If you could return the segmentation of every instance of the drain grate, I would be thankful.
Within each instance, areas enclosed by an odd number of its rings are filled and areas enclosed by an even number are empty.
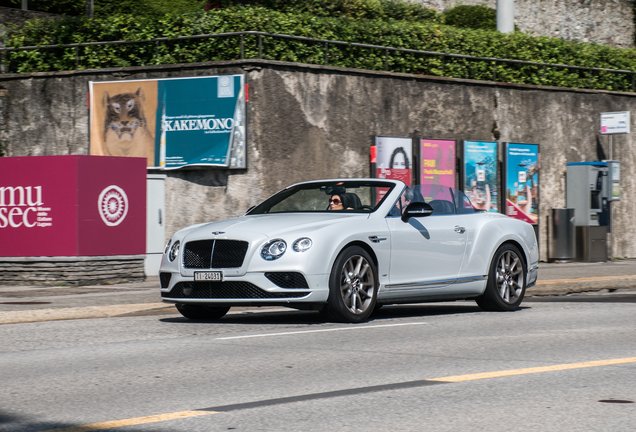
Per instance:
[[[7,305],[35,305],[50,304],[53,302],[37,302],[39,301],[28,302],[24,301],[26,302],[0,302],[0,304]]]
[[[626,404],[630,404],[635,402],[630,400],[611,399],[607,399],[605,400],[600,400],[597,402],[606,403],[611,403]]]

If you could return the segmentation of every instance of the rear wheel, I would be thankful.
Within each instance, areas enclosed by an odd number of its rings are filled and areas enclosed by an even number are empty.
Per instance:
[[[330,291],[327,305],[323,310],[323,315],[339,322],[358,323],[366,320],[375,308],[377,296],[377,269],[372,259],[366,251],[360,247],[353,246],[343,250],[336,260],[332,269],[330,277]]]
[[[512,311],[518,308],[525,294],[526,276],[526,267],[518,248],[511,244],[503,244],[496,252],[492,261],[488,277],[487,287],[483,295],[476,299],[478,306],[484,310],[491,311]]]
[[[215,307],[204,305],[200,305],[177,303],[175,306],[180,313],[185,317],[192,320],[214,320],[219,319],[226,315],[230,308],[231,307]]]

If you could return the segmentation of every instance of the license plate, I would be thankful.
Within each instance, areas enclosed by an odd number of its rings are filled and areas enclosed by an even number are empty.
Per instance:
[[[211,271],[209,272],[195,272],[194,275],[194,280],[197,281],[222,281],[223,279],[223,273],[220,271]]]

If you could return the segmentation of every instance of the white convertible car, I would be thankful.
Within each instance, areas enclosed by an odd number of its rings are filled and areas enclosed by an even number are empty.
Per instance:
[[[517,309],[524,297],[525,289],[535,284],[538,271],[538,248],[533,226],[500,214],[475,210],[462,191],[438,185],[407,186],[400,181],[371,179],[335,179],[300,183],[285,188],[238,218],[188,227],[175,233],[167,244],[160,271],[161,294],[164,301],[174,303],[182,315],[191,319],[220,319],[233,306],[286,306],[297,309],[318,310],[331,320],[356,323],[366,320],[374,310],[386,304],[472,299],[484,310],[509,311]]]

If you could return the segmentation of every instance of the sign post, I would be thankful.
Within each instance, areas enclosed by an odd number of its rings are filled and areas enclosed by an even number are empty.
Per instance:
[[[613,261],[614,253],[614,246],[612,228],[612,222],[613,218],[611,205],[613,201],[620,200],[620,178],[619,173],[620,161],[614,161],[613,154],[613,134],[630,134],[630,112],[628,111],[618,112],[600,113],[600,133],[604,135],[609,135],[609,163],[610,170],[608,183],[612,188],[611,194],[609,194],[608,205],[609,218],[608,223],[608,230],[610,241],[609,253],[610,255],[609,259]]]

